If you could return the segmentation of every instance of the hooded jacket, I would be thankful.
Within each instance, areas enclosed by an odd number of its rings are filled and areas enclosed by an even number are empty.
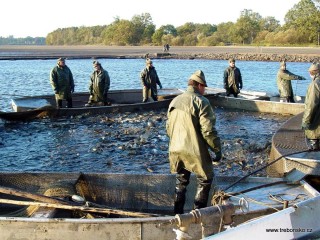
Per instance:
[[[108,100],[106,99],[105,98],[105,97],[109,90],[110,86],[110,78],[108,72],[101,67],[102,68],[98,71],[93,71],[90,78],[90,83],[89,87],[90,95],[92,95],[92,100],[96,102],[104,102]]]
[[[66,65],[62,67],[57,64],[51,71],[50,76],[50,82],[53,90],[56,95],[57,99],[67,99],[71,98],[71,94],[74,90],[74,83],[73,76],[71,71]]]
[[[292,85],[290,80],[298,80],[303,78],[299,76],[294,74],[287,70],[284,70],[280,69],[277,74],[277,84],[279,92],[281,98],[293,97],[293,92]]]
[[[306,137],[309,139],[320,139],[320,77],[318,74],[310,84],[307,91],[305,102],[305,109],[304,114],[302,120],[302,124],[307,125],[309,126],[309,130],[305,130]]]
[[[209,153],[208,148],[209,148],[215,152],[221,151],[220,139],[215,128],[216,117],[208,99],[202,96],[196,89],[189,85],[186,92],[174,98],[169,106],[168,113],[168,119],[166,125],[167,134],[170,138],[169,149],[169,156],[171,173],[176,173],[179,169],[184,168],[207,180],[213,178],[213,172],[212,159]]]

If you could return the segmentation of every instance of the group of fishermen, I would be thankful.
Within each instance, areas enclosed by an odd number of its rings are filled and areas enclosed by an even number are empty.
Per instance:
[[[222,158],[221,141],[215,126],[216,122],[215,114],[208,99],[203,96],[207,85],[204,73],[199,69],[189,77],[187,90],[183,94],[179,95],[172,100],[169,106],[167,114],[166,130],[169,137],[169,152],[170,172],[176,174],[176,179],[174,205],[174,213],[179,214],[183,213],[185,204],[187,187],[190,181],[190,177],[193,172],[197,176],[197,190],[194,199],[194,209],[202,208],[207,206],[210,190],[214,179],[213,162],[219,162]],[[310,144],[309,145],[310,150],[319,150],[320,128],[320,63],[313,63],[308,70],[312,81],[308,88],[305,103],[305,110],[302,122],[302,127]],[[57,107],[61,107],[61,100],[66,98],[68,107],[72,107],[72,101],[71,94],[74,90],[74,83],[72,74],[69,68],[65,64],[65,60],[59,57],[57,66],[52,69],[50,80],[57,99]],[[90,79],[90,96],[88,104],[96,103],[100,101],[107,105],[107,94],[110,84],[110,78],[107,71],[103,69],[101,65],[98,61],[93,61],[94,70]],[[146,59],[146,68],[142,70],[140,76],[143,89],[143,102],[148,102],[149,90],[154,101],[157,101],[157,84],[161,89],[162,86],[156,71],[150,59]],[[281,101],[294,102],[293,97],[292,88],[290,80],[297,79],[305,79],[286,70],[286,62],[281,62],[279,71],[277,75],[277,80]],[[224,72],[224,86],[227,97],[232,93],[236,98],[242,87],[242,79],[240,69],[235,66],[235,59],[229,59],[229,66]]]
[[[55,67],[51,70],[50,77],[50,82],[53,90],[55,94],[56,104],[57,109],[62,107],[62,101],[66,100],[68,109],[73,107],[72,100],[72,94],[74,91],[75,86],[74,82],[73,75],[70,69],[65,63],[65,58],[59,58]],[[93,61],[93,66],[94,70],[91,75],[90,78],[89,90],[90,94],[88,102],[85,106],[102,105],[110,105],[110,102],[108,100],[108,93],[110,86],[110,77],[107,71],[102,67],[100,62],[96,61]],[[154,101],[158,101],[157,90],[157,84],[162,90],[162,85],[160,81],[155,68],[154,68],[152,60],[148,58],[146,61],[146,67],[141,71],[140,76],[141,82],[143,89],[143,102],[147,102],[150,94]]]
[[[59,58],[55,67],[51,70],[50,77],[50,82],[55,95],[57,109],[62,107],[62,100],[66,100],[68,109],[73,107],[72,100],[72,94],[74,91],[75,86],[72,72],[69,68],[65,63],[65,58]],[[85,106],[90,106],[96,103],[97,104],[101,103],[104,105],[108,105],[108,93],[110,86],[110,79],[109,75],[107,71],[103,69],[100,62],[96,61],[93,61],[93,66],[94,70],[91,75],[90,80],[89,88],[90,96],[88,102]]]

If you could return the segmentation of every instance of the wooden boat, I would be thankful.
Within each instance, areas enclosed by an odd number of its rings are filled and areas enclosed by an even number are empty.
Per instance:
[[[162,89],[158,91],[159,101],[156,102],[152,100],[146,103],[142,103],[142,89],[137,90],[133,89],[131,90],[115,90],[109,92],[108,98],[111,103],[111,106],[103,106],[99,105],[88,107],[85,106],[89,98],[89,93],[77,93],[73,94],[73,108],[65,108],[55,109],[55,100],[54,95],[46,95],[27,97],[12,99],[12,107],[14,112],[0,112],[0,118],[11,121],[27,120],[35,118],[47,116],[54,117],[74,116],[86,114],[102,114],[116,112],[129,112],[154,110],[168,107],[172,99],[184,91],[177,89]]]
[[[89,98],[89,93],[75,93],[73,96],[73,108],[64,108],[56,109],[54,95],[47,95],[30,97],[18,98],[12,100],[12,107],[15,112],[0,112],[0,118],[7,120],[27,120],[35,118],[47,116],[54,117],[73,116],[85,114],[102,114],[116,112],[128,112],[152,110],[163,108],[167,108],[172,99],[185,91],[180,89],[167,89],[159,90],[159,101],[155,102],[151,100],[149,103],[141,103],[142,95],[142,90],[133,89],[131,90],[118,90],[110,91],[109,95],[111,106],[104,106],[84,107]],[[242,91],[237,98],[231,97],[226,97],[224,89],[214,88],[206,88],[205,96],[208,98],[212,106],[220,107],[230,109],[234,109],[257,112],[284,114],[289,114],[296,115],[304,110],[304,105],[301,101],[298,103],[284,103],[279,101],[279,98],[267,96],[268,93],[252,91]]]
[[[236,184],[239,178],[218,176],[216,178],[217,188],[231,191],[225,193],[225,196],[232,195],[229,199],[223,198],[226,203],[197,210],[192,210],[193,200],[196,189],[196,180],[193,174],[187,192],[186,213],[174,216],[173,210],[175,175],[169,174],[130,174],[76,173],[0,173],[0,230],[2,239],[61,239],[61,235],[66,239],[149,239],[174,239],[179,231],[183,231],[193,239],[209,236],[218,231],[223,219],[225,224],[237,225],[253,218],[273,213],[284,206],[283,200],[290,207],[302,201],[316,197],[319,193],[303,179],[249,177]]]
[[[235,109],[256,112],[269,113],[273,113],[285,115],[295,115],[300,113],[304,111],[304,97],[297,98],[296,103],[292,103],[280,102],[280,98],[275,96],[269,96],[266,92],[245,91],[241,90],[241,92],[237,98],[231,97],[227,97],[225,94],[225,90],[221,89],[217,90],[208,88],[207,92],[211,105],[224,108],[231,109]],[[209,94],[212,92],[216,92],[218,94]]]
[[[320,225],[318,221],[320,210],[320,196],[317,197],[300,202],[293,206],[276,213],[257,219],[230,229],[221,233],[204,238],[206,240],[231,240],[236,239],[240,240],[271,239],[269,238],[278,239],[320,239]]]

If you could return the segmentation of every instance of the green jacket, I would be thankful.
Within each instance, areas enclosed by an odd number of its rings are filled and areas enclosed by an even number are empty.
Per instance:
[[[90,83],[89,87],[90,95],[92,96],[91,99],[96,102],[105,102],[108,100],[104,98],[107,96],[108,91],[110,87],[110,78],[108,72],[101,67],[101,70],[99,71],[93,71],[90,78]]]
[[[234,68],[230,67],[228,67],[224,72],[224,77],[223,75],[224,81],[224,88],[227,89],[233,88],[235,92],[237,92],[239,93],[241,88],[243,87],[242,76],[239,68],[235,67]]]
[[[184,168],[207,180],[213,178],[213,172],[212,159],[209,153],[208,148],[209,148],[215,152],[221,151],[220,139],[215,128],[216,117],[208,100],[204,97],[195,89],[191,86],[189,86],[186,92],[174,98],[169,106],[168,113],[168,119],[166,125],[167,133],[170,139],[169,148],[170,171],[175,174],[179,169]]]
[[[302,120],[302,124],[309,125],[309,130],[305,130],[306,137],[309,139],[320,139],[320,76],[317,76],[310,84],[307,91],[305,102],[305,109],[304,114]]]
[[[293,97],[293,93],[291,81],[289,80],[296,80],[303,79],[302,77],[294,74],[287,70],[284,70],[280,69],[277,74],[277,84],[279,92],[281,98]]]
[[[71,98],[71,92],[73,92],[75,87],[72,73],[70,69],[66,66],[63,67],[63,68],[58,65],[51,70],[50,77],[50,82],[53,90],[56,95],[57,99],[67,99]]]
[[[147,67],[141,71],[140,76],[141,83],[143,87],[146,87],[155,93],[156,96],[157,94],[157,83],[162,89],[162,86],[158,76],[155,68],[154,67],[148,68]]]

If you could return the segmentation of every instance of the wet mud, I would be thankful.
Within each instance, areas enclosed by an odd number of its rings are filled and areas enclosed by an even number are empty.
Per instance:
[[[169,139],[166,133],[165,125],[167,117],[165,109],[157,111],[101,115],[97,116],[80,116],[72,118],[55,120],[51,119],[42,119],[37,121],[21,123],[0,122],[0,152],[2,159],[0,166],[0,171],[63,172],[101,172],[124,173],[169,173],[168,150]],[[290,116],[285,116],[274,114],[253,113],[215,108],[217,120],[216,127],[221,138],[223,147],[223,160],[213,165],[216,175],[243,176],[266,164],[269,157],[272,136],[275,132]],[[255,176],[266,176],[265,171],[260,171]]]

